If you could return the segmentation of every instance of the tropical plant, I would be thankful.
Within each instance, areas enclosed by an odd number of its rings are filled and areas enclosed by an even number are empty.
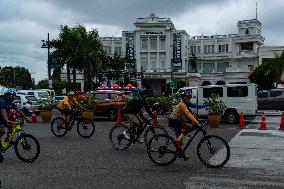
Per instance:
[[[55,101],[52,97],[48,97],[47,99],[39,99],[37,102],[37,109],[41,111],[47,110],[51,110],[57,107],[55,106],[57,105]]]
[[[208,114],[215,114],[222,115],[224,112],[226,108],[226,106],[224,102],[218,97],[220,96],[214,93],[212,93],[210,97],[207,99],[205,99],[205,104],[209,104],[207,105],[209,106],[204,109],[208,111]]]
[[[81,105],[84,109],[92,111],[94,111],[96,107],[95,103],[95,99],[94,95],[90,94],[85,95],[83,98],[77,98],[77,100]]]

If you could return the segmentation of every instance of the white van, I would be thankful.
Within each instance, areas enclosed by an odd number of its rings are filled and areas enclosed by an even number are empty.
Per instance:
[[[55,91],[51,89],[39,89],[40,91],[44,91],[48,92],[49,96],[53,98],[54,96],[55,98]]]
[[[241,112],[246,116],[255,116],[258,108],[257,101],[257,85],[253,83],[251,84],[237,84],[217,85],[213,85],[193,87],[184,87],[179,89],[178,92],[186,90],[192,90],[192,97],[191,102],[195,104],[204,104],[204,99],[208,98],[212,93],[218,94],[219,96],[224,102],[227,107],[223,116],[224,119],[230,123],[237,123],[239,120],[239,116]],[[197,113],[198,116],[207,116],[208,112],[204,109],[193,109],[193,111]]]
[[[38,99],[47,99],[49,95],[47,91],[35,90],[19,90],[18,92],[17,90],[17,94],[33,95],[34,96]]]

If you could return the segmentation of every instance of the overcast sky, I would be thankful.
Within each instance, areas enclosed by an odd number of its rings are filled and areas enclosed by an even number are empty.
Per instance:
[[[71,28],[77,24],[82,24],[89,30],[92,28],[97,28],[100,36],[112,36],[121,37],[121,31],[126,30],[134,30],[134,23],[136,18],[145,17],[154,12],[157,16],[171,19],[177,29],[185,29],[190,36],[202,35],[225,34],[237,33],[237,20],[252,19],[256,17],[256,2],[258,19],[262,24],[262,35],[265,39],[265,45],[284,46],[284,0],[176,0],[0,0],[0,66],[23,66],[29,69],[36,81],[47,78],[47,49],[41,49],[42,39],[47,39],[47,34],[49,31],[51,39],[57,39],[60,25],[67,25]]]

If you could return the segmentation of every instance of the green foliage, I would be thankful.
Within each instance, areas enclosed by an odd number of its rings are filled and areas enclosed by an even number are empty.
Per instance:
[[[38,105],[37,109],[41,111],[46,110],[51,110],[57,107],[55,106],[57,105],[53,98],[51,97],[46,98],[48,99],[40,99],[37,101],[37,105]]]
[[[205,99],[205,104],[208,104],[209,106],[205,108],[208,112],[208,114],[217,114],[222,115],[224,112],[226,108],[226,106],[224,102],[219,98],[219,95],[217,95],[213,93],[212,93],[210,97],[207,99]]]
[[[82,98],[76,100],[81,104],[81,105],[84,109],[94,111],[96,107],[95,103],[95,99],[94,95],[90,94],[88,94]]]
[[[159,102],[162,104],[163,104],[163,105],[167,111],[169,111],[174,103],[173,100],[174,99],[173,96],[169,95],[171,96],[155,96],[147,97],[145,98],[147,105],[151,107],[154,103]]]
[[[273,84],[276,82],[281,82],[281,77],[282,73],[284,70],[284,52],[283,52],[279,55],[275,54],[275,58],[268,60],[264,62],[253,70],[251,74],[250,73],[249,78],[252,83],[256,83],[259,87],[258,87],[260,90],[265,89],[269,89],[273,88]]]
[[[26,68],[18,66],[17,67],[7,66],[6,67],[0,68],[0,85],[2,85],[10,88],[14,88],[17,86],[21,86],[22,89],[28,89],[33,88],[33,83],[32,81],[30,72]]]

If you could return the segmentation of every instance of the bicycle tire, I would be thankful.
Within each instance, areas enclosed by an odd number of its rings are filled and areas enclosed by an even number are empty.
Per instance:
[[[77,124],[77,131],[80,136],[84,138],[89,138],[94,134],[95,130],[95,126],[93,122],[89,119],[85,118],[82,118]],[[87,131],[85,130],[89,130],[89,133],[85,135],[84,136],[83,131]]]
[[[128,127],[126,125],[122,124],[116,124],[110,129],[109,136],[109,140],[112,146],[117,150],[124,150],[128,148],[131,144],[131,141],[126,139],[125,138],[122,133],[124,131],[128,129]]]
[[[174,139],[168,135],[163,134],[159,134],[159,135],[154,136],[150,139],[148,144],[147,147],[147,153],[150,160],[154,163],[159,166],[167,166],[173,163],[177,158],[177,151]],[[166,153],[172,156],[167,159],[162,161],[162,159],[165,155]],[[158,155],[157,157],[155,156]]]
[[[33,135],[27,134],[21,134],[16,140],[14,144],[14,149],[16,154],[19,159],[25,162],[32,162],[36,160],[39,156],[40,152],[40,145],[38,141]],[[21,152],[20,148],[21,146],[24,151],[26,155],[27,151],[32,151],[30,150],[36,149],[35,153],[30,157],[24,157],[24,156]],[[36,147],[34,148],[31,147],[32,141],[35,143]],[[30,141],[28,140],[29,138],[30,140]]]
[[[54,119],[53,119],[51,123],[51,131],[54,135],[58,137],[62,137],[66,135],[67,131],[67,129],[65,127],[65,122],[63,118],[59,117]],[[63,133],[60,133],[61,132]]]
[[[214,135],[209,135],[207,136],[202,138],[198,144],[197,147],[197,154],[199,159],[206,167],[211,168],[216,168],[224,166],[228,161],[230,157],[230,148],[227,142],[222,138],[218,136]],[[205,152],[210,153],[207,155],[203,155],[203,153],[207,153]],[[225,157],[223,159],[222,157],[223,153]],[[218,159],[222,159],[219,162]],[[210,148],[207,146],[210,145]],[[204,150],[201,148],[205,148]],[[219,143],[215,142],[218,141]]]
[[[144,140],[146,146],[148,142],[153,136],[155,136],[159,134],[163,134],[168,135],[168,133],[165,128],[159,125],[158,126],[152,127],[152,126],[147,128],[145,131],[144,136]]]

